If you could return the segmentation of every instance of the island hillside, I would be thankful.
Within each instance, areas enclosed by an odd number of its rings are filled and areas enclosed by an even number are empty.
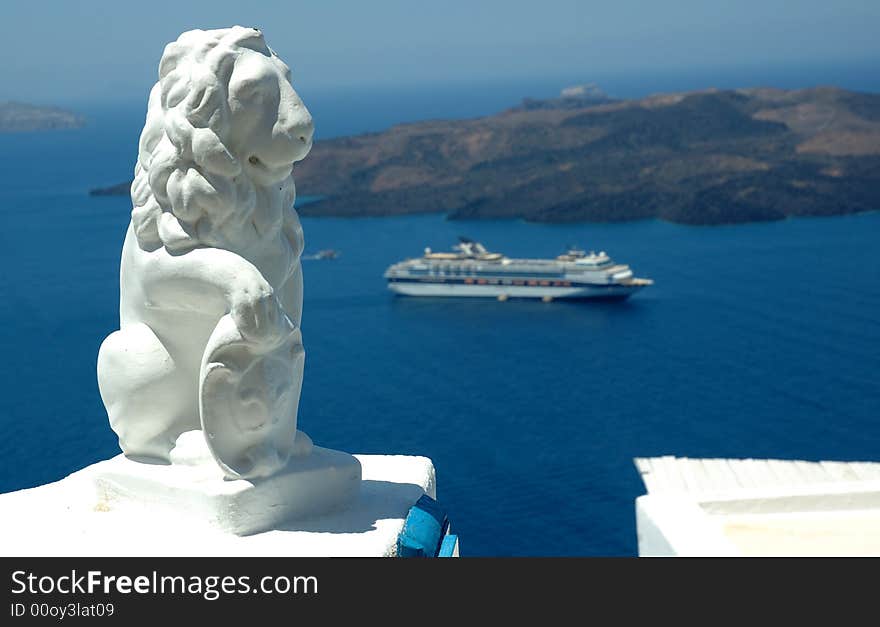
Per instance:
[[[0,132],[12,132],[76,128],[83,127],[85,121],[82,116],[59,108],[38,106],[16,102],[0,102]]]
[[[560,99],[526,100],[521,105],[488,117],[466,120],[439,120],[399,125],[382,132],[316,142],[308,158],[294,167],[299,195],[320,197],[298,209],[305,216],[375,216],[443,212],[451,219],[514,218],[547,222],[631,220],[654,217],[681,223],[712,224],[781,219],[788,216],[830,215],[880,209],[880,96],[827,87],[791,91],[771,88],[705,91],[657,95],[635,100],[612,100],[591,87],[564,90]]]

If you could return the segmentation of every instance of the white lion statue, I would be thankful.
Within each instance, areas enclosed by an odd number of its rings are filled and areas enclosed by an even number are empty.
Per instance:
[[[304,356],[299,327],[302,303],[301,255],[304,235],[293,207],[295,192],[292,165],[306,156],[312,146],[312,118],[291,84],[290,70],[267,45],[260,30],[235,27],[227,29],[187,31],[163,50],[158,81],[151,91],[131,192],[134,209],[122,249],[120,328],[103,341],[98,358],[99,388],[113,429],[127,458],[154,463],[169,463],[178,435],[201,428],[213,457],[229,478],[267,477],[279,471],[292,455],[308,454],[312,442],[296,429]]]

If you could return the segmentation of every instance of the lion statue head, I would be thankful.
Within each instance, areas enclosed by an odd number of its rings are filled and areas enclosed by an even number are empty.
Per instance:
[[[162,246],[175,255],[202,245],[240,251],[277,234],[295,198],[292,164],[308,155],[312,142],[313,128],[311,116],[291,84],[290,69],[266,44],[260,30],[236,26],[228,29],[188,31],[166,46],[159,66],[159,80],[151,91],[131,192],[133,204],[132,226],[140,248],[153,251]]]

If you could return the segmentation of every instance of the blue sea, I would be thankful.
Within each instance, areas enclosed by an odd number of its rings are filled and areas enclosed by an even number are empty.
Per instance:
[[[304,261],[306,295],[302,325],[307,356],[298,424],[320,445],[356,452],[429,455],[437,467],[439,496],[468,555],[633,555],[637,552],[633,502],[644,490],[631,459],[637,456],[765,457],[880,461],[880,212],[861,215],[718,227],[689,227],[652,220],[623,224],[537,225],[518,221],[454,222],[437,215],[362,219],[304,218],[307,253],[330,247],[342,252],[336,260]],[[144,111],[140,104],[84,108],[90,125],[80,130],[0,135],[0,248],[4,261],[0,297],[0,493],[51,481],[119,452],[97,390],[95,364],[100,341],[118,327],[118,258],[131,207],[126,197],[90,198],[86,190],[130,177]],[[393,261],[450,246],[463,234],[511,256],[554,256],[571,244],[604,251],[657,283],[623,304],[394,298],[386,289],[381,273]],[[379,129],[400,120],[485,114],[515,103],[514,95],[549,95],[514,87],[475,99],[468,90],[447,91],[440,101],[423,92],[384,94],[338,91],[305,98],[317,120],[319,137]]]

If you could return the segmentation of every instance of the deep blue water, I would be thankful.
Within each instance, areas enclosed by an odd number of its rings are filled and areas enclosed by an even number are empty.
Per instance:
[[[644,491],[631,461],[634,456],[662,455],[880,460],[880,247],[880,212],[862,215],[726,227],[688,227],[653,221],[624,224],[536,225],[516,221],[451,222],[437,216],[372,219],[303,219],[308,252],[334,247],[343,253],[336,261],[304,261],[306,288],[303,329],[308,357],[298,424],[319,444],[354,452],[422,454],[435,460],[440,494],[468,555],[633,555],[636,551],[633,500]],[[117,327],[118,258],[130,206],[127,198],[88,198],[87,188],[126,179],[132,169],[142,109],[93,109],[90,126],[82,130],[0,136],[0,249],[4,257],[0,304],[0,492],[51,481],[118,451],[98,394],[94,370],[99,342]],[[442,251],[461,233],[513,256],[552,256],[571,243],[604,250],[657,283],[624,304],[509,302],[394,298],[380,277],[386,265],[430,247]],[[385,117],[328,123],[327,135],[382,126]]]

